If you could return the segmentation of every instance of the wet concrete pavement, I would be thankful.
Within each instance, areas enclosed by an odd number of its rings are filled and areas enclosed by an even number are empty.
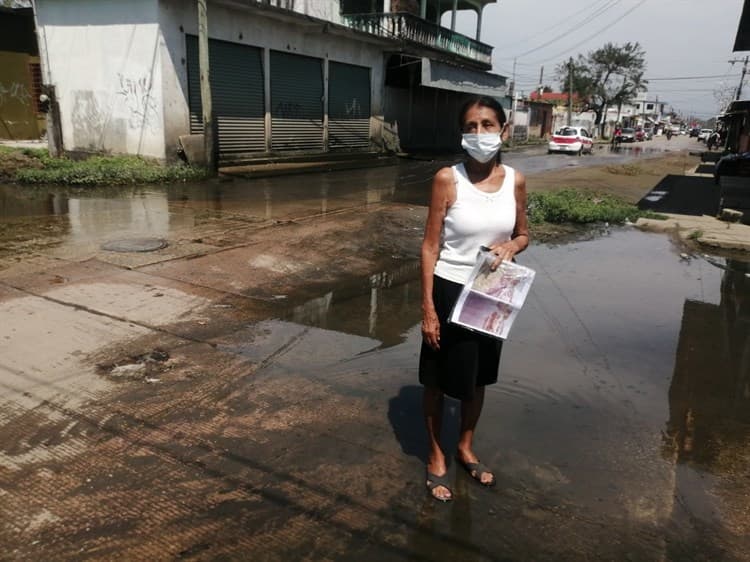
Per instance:
[[[750,416],[750,281],[746,262],[688,257],[667,236],[628,229],[605,230],[589,240],[531,247],[521,261],[537,270],[537,281],[504,350],[499,383],[489,390],[475,448],[499,476],[496,489],[482,489],[452,464],[450,474],[456,501],[445,506],[428,499],[423,488],[424,441],[416,367],[419,342],[420,299],[417,255],[425,209],[419,205],[428,162],[398,168],[260,180],[251,197],[229,184],[137,190],[132,196],[81,193],[73,206],[42,192],[23,200],[6,188],[5,198],[30,210],[5,215],[0,280],[0,536],[7,559],[384,560],[743,560],[750,549]],[[101,241],[132,236],[164,236],[171,245],[148,254],[115,254],[100,250]],[[455,447],[457,403],[446,404],[445,442]],[[47,209],[68,205],[68,214],[52,215]]]

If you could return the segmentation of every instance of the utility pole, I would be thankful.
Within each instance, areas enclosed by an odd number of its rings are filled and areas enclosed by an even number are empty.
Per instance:
[[[514,138],[515,129],[516,111],[516,63],[517,59],[514,58],[513,67],[513,73],[512,77],[510,93],[511,99],[511,109],[510,128],[511,132],[510,135],[511,143]]]
[[[198,16],[199,69],[204,140],[204,146],[206,166],[210,172],[216,172],[218,168],[217,149],[217,140],[213,116],[212,102],[209,72],[209,55],[207,9],[207,0],[197,0]]]
[[[543,82],[544,70],[544,66],[542,65],[540,70],[539,87],[539,92],[540,98],[543,91]]]
[[[737,89],[735,100],[740,100],[741,96],[744,79],[747,72],[748,64],[750,57],[746,56],[744,60],[743,68],[741,77],[739,85]],[[736,63],[743,62],[742,59],[734,59],[727,62],[733,65]]]
[[[573,61],[572,57],[570,57],[568,65],[569,74],[568,103],[567,125],[571,127],[572,121],[572,116],[573,94]]]

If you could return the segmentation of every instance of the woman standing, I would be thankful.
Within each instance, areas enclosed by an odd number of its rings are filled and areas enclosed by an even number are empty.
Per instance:
[[[451,310],[476,261],[480,246],[487,246],[497,257],[491,267],[496,268],[502,260],[510,260],[528,246],[529,238],[526,214],[526,198],[525,179],[522,174],[500,163],[500,148],[507,135],[506,115],[502,107],[493,97],[473,97],[462,106],[459,118],[463,147],[467,154],[466,162],[439,170],[433,179],[431,199],[422,248],[422,328],[423,340],[420,357],[419,378],[424,387],[423,406],[429,441],[429,454],[427,466],[427,488],[435,499],[448,502],[452,497],[447,478],[447,463],[440,442],[444,394],[461,400],[460,434],[456,459],[476,481],[487,487],[495,484],[495,476],[479,460],[473,450],[473,438],[484,400],[485,385],[497,382],[502,341],[447,323]]]

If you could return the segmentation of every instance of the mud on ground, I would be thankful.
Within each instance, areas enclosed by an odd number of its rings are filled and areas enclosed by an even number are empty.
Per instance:
[[[636,203],[667,174],[683,175],[693,170],[700,161],[699,157],[690,155],[686,152],[673,152],[666,155],[636,160],[626,164],[622,164],[592,167],[570,167],[559,170],[544,172],[527,176],[527,190],[532,191],[548,191],[561,188],[573,188],[599,191],[619,197],[630,203]]]

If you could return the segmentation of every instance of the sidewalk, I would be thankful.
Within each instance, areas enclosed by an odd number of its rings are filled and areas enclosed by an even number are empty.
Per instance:
[[[750,252],[750,226],[742,224],[725,222],[710,216],[696,216],[672,214],[666,214],[667,220],[648,219],[640,218],[635,225],[644,230],[655,232],[674,233],[683,241],[687,243],[697,243],[708,248],[724,250],[730,250],[746,252]]]

